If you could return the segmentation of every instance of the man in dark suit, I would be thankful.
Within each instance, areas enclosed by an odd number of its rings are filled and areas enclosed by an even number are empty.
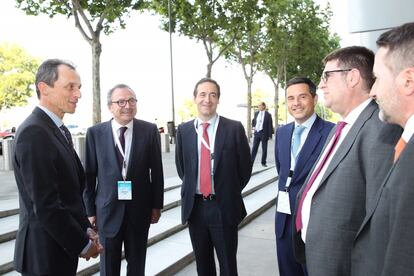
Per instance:
[[[413,275],[414,271],[414,257],[413,252],[414,244],[412,236],[414,225],[414,173],[413,169],[414,145],[414,56],[413,52],[414,46],[414,23],[408,23],[383,33],[377,41],[379,49],[375,56],[374,73],[376,77],[376,81],[370,95],[379,103],[381,120],[393,124],[397,124],[404,128],[402,135],[395,148],[394,163],[389,173],[385,178],[375,198],[368,207],[367,214],[355,240],[352,256],[352,275],[358,276]]]
[[[127,275],[144,275],[148,234],[150,223],[157,223],[160,217],[160,211],[163,207],[163,191],[164,187],[160,140],[157,125],[140,120],[134,119],[137,111],[137,101],[136,96],[132,89],[126,85],[120,84],[109,90],[107,98],[109,109],[113,116],[111,120],[94,126],[88,129],[86,137],[86,159],[85,163],[86,183],[84,194],[84,199],[89,219],[94,226],[99,230],[101,241],[105,249],[104,253],[101,257],[100,268],[101,275],[120,275],[122,244],[124,242],[125,256],[127,263]]]
[[[179,126],[177,133],[176,160],[177,172],[182,181],[182,224],[188,222],[190,236],[196,260],[198,275],[215,276],[216,272],[213,249],[215,248],[220,268],[220,275],[237,275],[237,261],[238,225],[246,215],[246,212],[241,193],[250,179],[252,167],[250,159],[250,150],[245,132],[241,123],[217,115],[216,111],[220,96],[220,88],[216,81],[205,77],[197,83],[194,90],[194,100],[198,110],[198,118],[190,121]]]
[[[254,130],[254,136],[252,150],[251,155],[252,163],[253,163],[257,154],[258,149],[260,142],[262,145],[262,155],[261,162],[262,166],[267,167],[266,161],[267,157],[267,150],[268,140],[272,138],[273,132],[273,126],[271,114],[266,110],[266,105],[263,101],[258,105],[259,111],[255,112],[254,118],[252,121],[252,126]]]
[[[39,104],[32,113],[20,126],[15,137],[15,151],[13,161],[15,177],[19,192],[20,212],[19,227],[16,238],[14,263],[15,269],[25,275],[75,275],[79,256],[87,258],[96,257],[102,248],[96,240],[96,234],[90,227],[82,200],[82,192],[84,184],[84,174],[82,166],[74,150],[70,134],[62,121],[65,113],[74,113],[78,100],[81,96],[80,89],[81,85],[80,78],[73,65],[64,61],[54,59],[43,62],[40,66],[36,75],[36,90],[39,100]]]
[[[374,52],[364,47],[355,46],[335,50],[324,59],[325,66],[319,86],[324,91],[325,105],[341,115],[341,120],[328,138],[325,146],[298,194],[296,205],[294,235],[295,256],[303,263],[306,256],[306,265],[309,275],[351,275],[351,252],[353,241],[365,215],[366,209],[391,165],[394,145],[398,139],[400,131],[398,127],[385,124],[378,119],[378,105],[369,98],[369,93],[374,81],[372,70],[374,59]]]
[[[334,124],[323,120],[315,114],[315,109],[318,99],[316,92],[316,86],[309,78],[301,77],[297,77],[288,81],[286,85],[287,99],[287,105],[289,114],[295,118],[295,121],[277,129],[275,137],[275,154],[276,166],[279,177],[278,185],[279,191],[275,223],[278,264],[280,275],[289,276],[294,276],[307,275],[305,267],[297,262],[293,253],[292,234],[292,213],[296,200],[296,196],[303,184],[310,170],[317,159],[328,136]]]

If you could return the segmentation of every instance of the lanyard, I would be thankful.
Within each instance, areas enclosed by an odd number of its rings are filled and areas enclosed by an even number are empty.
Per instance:
[[[127,164],[126,154],[123,149],[120,143],[119,136],[120,135],[115,135],[115,141],[119,151],[121,154],[123,158],[122,167],[122,177],[124,181],[126,180],[126,176]],[[125,147],[126,149],[126,144]]]
[[[211,173],[213,176],[214,160],[214,151],[215,139],[217,130],[219,123],[219,115],[217,115],[217,118],[213,127],[213,134],[211,138],[209,137],[209,146],[203,137],[203,127],[198,128],[198,119],[194,120],[194,127],[199,139],[200,139],[201,143],[210,151],[211,167]]]

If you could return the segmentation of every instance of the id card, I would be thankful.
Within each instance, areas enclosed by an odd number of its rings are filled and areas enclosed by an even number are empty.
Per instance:
[[[289,197],[289,193],[284,191],[279,191],[278,197],[277,210],[278,212],[288,214],[290,215],[291,213]]]
[[[119,181],[117,182],[118,190],[118,200],[132,200],[132,182],[130,181]]]

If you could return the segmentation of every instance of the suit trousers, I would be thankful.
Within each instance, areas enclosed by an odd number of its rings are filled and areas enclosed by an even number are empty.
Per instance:
[[[237,275],[237,258],[236,260],[238,241],[238,230],[237,225],[227,225],[223,224],[219,206],[216,200],[205,200],[196,196],[193,209],[189,219],[189,231],[192,244],[195,255],[197,270],[199,276],[216,276],[216,267],[214,257],[214,248],[216,251],[220,269],[220,275],[227,276],[232,276]]]
[[[122,225],[116,236],[111,238],[100,235],[100,240],[104,248],[104,252],[100,258],[100,275],[115,276],[120,274],[122,254],[122,243],[124,243],[125,257],[127,264],[127,275],[132,276],[145,275],[145,266],[149,225],[151,224],[143,221],[139,226],[130,222],[128,216],[128,212],[125,213]]]
[[[280,237],[276,234],[277,255],[279,271],[280,275],[285,276],[308,276],[306,266],[299,263],[296,259],[294,255],[293,249],[293,245],[292,230],[291,231],[292,223],[292,216],[287,214],[285,224],[285,228],[282,236]]]
[[[257,154],[258,149],[260,142],[262,145],[262,152],[261,163],[262,165],[266,165],[267,154],[268,138],[269,137],[264,137],[264,135],[263,131],[259,131],[254,134],[254,136],[252,150],[251,155],[252,161],[253,163]]]

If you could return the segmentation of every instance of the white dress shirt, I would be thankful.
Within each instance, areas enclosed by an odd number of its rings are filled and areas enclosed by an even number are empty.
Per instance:
[[[124,134],[125,140],[125,155],[124,157],[126,166],[127,167],[122,169],[122,175],[125,179],[126,177],[129,159],[131,149],[133,130],[133,120],[132,120],[127,124],[125,126],[127,129]],[[112,129],[114,141],[114,146],[118,145],[117,144],[117,140],[119,143],[120,128],[124,126],[118,123],[115,119],[112,119],[111,122]]]
[[[306,237],[310,216],[312,199],[317,190],[326,171],[331,161],[337,150],[340,146],[349,132],[353,125],[355,123],[359,116],[368,105],[371,101],[371,99],[368,99],[350,112],[347,117],[341,120],[347,123],[343,129],[336,145],[320,172],[316,178],[313,184],[306,195],[303,202],[302,209],[302,226],[301,235],[302,239],[306,244]],[[329,142],[328,146],[326,146],[323,152],[320,156],[321,157],[326,155],[326,152],[330,147],[333,141],[333,135]],[[320,158],[315,168],[318,167],[323,158]],[[313,174],[314,171],[310,172]],[[304,184],[307,185],[307,183]]]

